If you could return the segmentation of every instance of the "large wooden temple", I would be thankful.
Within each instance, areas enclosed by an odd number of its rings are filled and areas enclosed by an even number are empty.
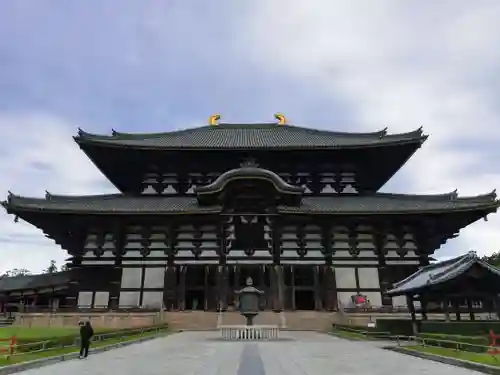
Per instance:
[[[350,305],[357,294],[364,295],[372,306],[405,305],[404,297],[390,297],[385,294],[393,285],[429,263],[434,252],[461,229],[497,210],[499,204],[494,193],[471,197],[459,197],[456,192],[434,195],[389,194],[377,192],[420,147],[427,138],[420,129],[402,134],[388,134],[386,130],[370,133],[349,133],[318,130],[288,125],[283,115],[276,115],[277,123],[251,124],[218,124],[219,116],[213,116],[207,126],[179,131],[149,134],[127,134],[113,131],[112,135],[93,135],[80,130],[74,141],[121,193],[111,195],[64,196],[47,193],[44,199],[10,195],[3,204],[7,212],[38,227],[71,255],[70,280],[65,301],[73,306],[115,309],[137,307],[173,310],[203,309],[208,310],[231,309],[235,302],[235,293],[251,276],[255,285],[265,291],[261,308],[276,310],[331,310]]]

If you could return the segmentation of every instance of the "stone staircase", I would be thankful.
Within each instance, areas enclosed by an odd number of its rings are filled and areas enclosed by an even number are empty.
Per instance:
[[[258,316],[254,318],[254,324],[259,325],[273,325],[288,330],[321,331],[329,331],[335,321],[335,313],[331,312],[305,311],[293,311],[277,313],[270,311],[261,311]],[[206,330],[214,330],[218,328],[218,325],[245,325],[245,319],[239,312],[233,311],[222,312],[219,317],[219,312],[191,311],[178,311],[172,312],[168,311],[162,313],[162,320],[168,323],[172,330],[176,331],[187,330],[193,331]]]
[[[254,324],[259,325],[274,325],[286,330],[309,331],[320,331],[325,332],[331,330],[333,323],[357,326],[366,326],[369,324],[381,319],[410,319],[409,313],[356,313],[309,311],[289,311],[278,313],[270,311],[261,311],[258,316],[254,318]],[[167,311],[162,313],[160,321],[167,322],[174,331],[185,330],[216,330],[219,325],[245,325],[245,319],[236,311],[230,311],[222,312],[219,317],[219,312],[193,311]],[[436,320],[443,319],[443,314],[429,314],[429,320]],[[0,326],[12,324],[12,321],[0,318]],[[464,315],[463,320],[468,319]]]
[[[332,328],[332,324],[337,321],[336,312],[318,311],[288,311],[284,312],[286,321],[286,330],[308,331],[329,332]]]
[[[170,328],[174,331],[181,331],[185,330],[192,331],[213,330],[217,329],[218,314],[217,312],[195,311],[167,311],[162,313],[162,320],[168,323]]]
[[[15,319],[13,318],[15,317],[8,317],[0,316],[0,327],[6,327],[12,325]]]

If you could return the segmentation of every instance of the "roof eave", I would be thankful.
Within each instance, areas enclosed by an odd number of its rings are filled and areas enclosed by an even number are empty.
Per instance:
[[[39,209],[30,207],[28,208],[19,206],[15,207],[10,206],[8,210],[9,214],[21,216],[24,213],[57,214],[99,215],[107,216],[118,215],[116,216],[133,214],[138,215],[180,215],[184,214],[188,215],[199,214],[215,214],[220,213],[222,208],[220,207],[212,209],[187,210],[177,211],[138,211],[134,210],[126,211],[127,210],[119,211],[107,211],[85,210],[57,209],[43,208]]]
[[[383,212],[377,211],[346,211],[342,212],[336,211],[323,211],[305,210],[301,211],[297,210],[291,210],[281,207],[278,208],[278,212],[287,214],[312,215],[310,214],[319,215],[393,215],[408,214],[412,215],[429,214],[439,214],[446,213],[465,212],[472,211],[489,210],[485,215],[495,213],[499,206],[497,202],[496,204],[482,205],[473,207],[444,209],[428,210],[416,210],[412,211],[406,210],[396,210]]]
[[[424,143],[428,136],[426,135],[415,138],[399,140],[397,139],[391,139],[382,143],[373,143],[333,146],[284,146],[262,147],[233,147],[229,148],[211,147],[166,147],[142,145],[126,143],[117,143],[112,139],[100,139],[77,136],[73,137],[75,141],[85,153],[85,145],[99,146],[101,147],[119,149],[132,149],[144,151],[158,151],[162,150],[169,151],[214,151],[218,150],[225,151],[249,151],[247,150],[264,151],[272,150],[281,151],[286,151],[341,150],[364,149],[372,149],[407,145],[410,144],[415,144],[417,149]]]

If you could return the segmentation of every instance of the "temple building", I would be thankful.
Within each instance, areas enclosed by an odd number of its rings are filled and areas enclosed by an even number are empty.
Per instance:
[[[80,130],[74,139],[80,148],[120,193],[109,195],[65,196],[48,193],[44,198],[24,197],[10,193],[3,205],[8,213],[37,227],[69,253],[71,266],[65,303],[75,307],[119,309],[137,307],[173,310],[213,310],[234,308],[237,292],[250,276],[258,288],[264,291],[261,309],[276,310],[333,310],[353,303],[353,296],[362,295],[371,306],[406,306],[405,297],[388,296],[385,292],[429,262],[437,249],[466,226],[495,212],[499,205],[495,192],[472,197],[459,197],[456,192],[434,195],[390,194],[378,192],[428,138],[421,129],[401,134],[388,134],[386,130],[370,133],[350,133],[319,130],[289,125],[283,115],[278,114],[274,123],[242,124],[218,123],[220,116],[212,116],[208,125],[190,129],[161,133],[130,134],[113,131],[111,135],[95,135]]]

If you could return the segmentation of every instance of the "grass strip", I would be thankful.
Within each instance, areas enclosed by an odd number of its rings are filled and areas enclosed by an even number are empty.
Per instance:
[[[441,356],[460,360],[464,360],[476,363],[493,366],[500,367],[500,354],[495,355],[486,353],[477,353],[462,351],[458,351],[450,348],[446,348],[431,346],[413,345],[415,346],[411,346],[405,347],[405,349],[424,353],[437,355]]]
[[[0,360],[0,367],[15,364],[21,363],[38,359],[74,353],[79,352],[79,348],[72,346],[70,347],[52,349],[41,352],[25,353],[13,356],[9,358],[1,357]],[[119,337],[111,338],[101,341],[92,342],[91,348],[97,348],[119,343],[133,341],[141,338],[159,336],[157,337],[164,336],[168,331],[154,331],[152,332],[138,333],[123,338]]]
[[[354,340],[370,340],[370,338],[365,335],[360,333],[342,330],[332,329],[331,334],[340,338],[344,338]]]
[[[57,338],[58,337],[73,335],[78,336],[79,334],[79,327],[30,327],[12,326],[0,328],[0,339],[7,339],[15,336],[19,339],[27,339],[45,337]],[[98,334],[116,331],[117,329],[96,328],[94,333]]]

